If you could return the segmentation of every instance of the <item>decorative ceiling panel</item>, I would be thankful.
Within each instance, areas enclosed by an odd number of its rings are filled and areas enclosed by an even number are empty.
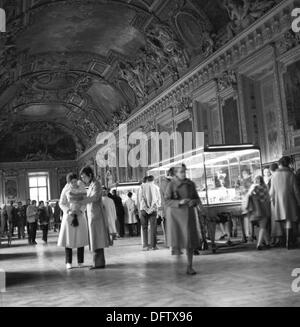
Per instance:
[[[0,38],[0,137],[14,132],[12,127],[24,121],[34,123],[42,120],[54,123],[62,122],[77,143],[80,139],[81,149],[90,146],[99,132],[105,129],[112,129],[129,117],[131,113],[144,105],[187,72],[191,65],[206,58],[252,23],[280,0],[150,0],[42,0],[20,1],[3,0],[3,7],[7,10],[8,24],[8,33]]]

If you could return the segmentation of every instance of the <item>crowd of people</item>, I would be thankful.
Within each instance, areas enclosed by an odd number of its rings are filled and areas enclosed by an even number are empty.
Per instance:
[[[39,201],[39,203],[35,200],[28,199],[24,206],[21,201],[16,203],[12,201],[7,205],[3,206],[0,210],[1,217],[0,224],[0,237],[7,237],[9,246],[10,245],[14,236],[17,235],[18,239],[25,239],[27,232],[28,242],[31,245],[37,245],[36,236],[37,230],[42,230],[43,234],[42,239],[45,245],[47,242],[48,231],[52,230],[55,232],[59,231],[61,220],[61,210],[58,201],[52,207],[49,202]]]
[[[278,162],[264,168],[262,175],[252,176],[250,170],[243,170],[238,186],[242,199],[240,217],[232,216],[216,220],[210,218],[206,208],[202,204],[195,183],[187,177],[187,168],[184,164],[171,168],[158,186],[151,175],[144,178],[137,192],[135,201],[132,192],[128,192],[127,199],[123,202],[115,189],[111,192],[96,179],[92,168],[86,167],[81,171],[79,176],[73,173],[67,174],[67,182],[55,207],[51,207],[49,203],[30,201],[24,206],[19,202],[16,208],[13,202],[3,208],[1,214],[1,234],[7,233],[10,240],[17,228],[19,238],[25,238],[25,228],[27,231],[29,244],[36,244],[36,232],[38,227],[42,232],[42,240],[46,245],[48,232],[53,220],[53,230],[59,230],[58,246],[65,248],[66,260],[66,269],[72,269],[72,249],[77,249],[78,267],[84,267],[84,249],[87,245],[93,254],[93,263],[91,269],[105,269],[105,258],[104,249],[112,245],[114,241],[124,237],[127,231],[129,236],[142,236],[142,251],[158,250],[157,241],[157,225],[160,217],[161,219],[167,245],[171,250],[172,255],[181,255],[186,249],[187,259],[187,274],[192,275],[197,274],[193,268],[193,258],[210,238],[214,247],[215,230],[207,226],[213,221],[219,223],[222,239],[228,238],[228,244],[232,235],[237,237],[237,225],[240,220],[243,239],[245,243],[250,239],[256,242],[257,250],[262,250],[274,247],[285,247],[289,249],[297,246],[300,212],[300,172],[294,174],[289,157],[283,157]],[[231,228],[225,228],[228,224]]]

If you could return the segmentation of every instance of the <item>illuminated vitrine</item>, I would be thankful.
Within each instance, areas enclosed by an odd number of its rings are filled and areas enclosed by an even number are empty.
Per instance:
[[[251,182],[256,175],[262,174],[261,167],[261,157],[259,148],[252,145],[244,144],[246,145],[226,146],[211,146],[197,149],[158,164],[148,171],[148,175],[153,175],[159,185],[162,178],[171,167],[179,165],[183,163],[187,166],[187,174],[189,178],[195,182],[198,192],[203,204],[211,206],[230,204],[237,204],[241,202],[243,193],[243,182],[246,178]]]

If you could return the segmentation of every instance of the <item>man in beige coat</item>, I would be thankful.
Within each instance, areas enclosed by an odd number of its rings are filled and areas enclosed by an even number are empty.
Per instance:
[[[292,246],[293,240],[295,235],[297,231],[297,223],[299,218],[298,205],[300,205],[300,191],[297,185],[295,176],[289,167],[291,163],[290,157],[284,157],[279,160],[279,168],[272,178],[270,193],[271,199],[274,206],[274,211],[275,217],[285,225],[286,231],[286,245],[288,249]]]
[[[93,171],[91,167],[83,168],[80,174],[82,180],[85,184],[89,186],[87,193],[87,199],[82,202],[87,205],[87,214],[89,234],[89,238],[90,250],[94,253],[93,258],[93,265],[90,269],[101,269],[105,268],[105,261],[104,248],[109,247],[110,241],[108,221],[104,214],[103,210],[102,199],[102,191],[100,183],[95,179]]]

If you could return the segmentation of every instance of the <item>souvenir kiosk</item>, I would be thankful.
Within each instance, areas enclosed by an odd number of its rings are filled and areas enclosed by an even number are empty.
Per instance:
[[[241,183],[243,171],[248,171],[252,176],[261,175],[262,171],[261,156],[259,148],[250,144],[245,144],[241,145],[226,145],[208,146],[204,148],[199,148],[170,159],[163,161],[152,166],[147,175],[154,175],[158,184],[165,177],[167,172],[170,168],[183,163],[187,166],[187,173],[188,177],[195,182],[200,198],[205,209],[209,222],[216,221],[220,215],[228,215],[232,217],[241,217],[241,211],[242,196]],[[212,228],[210,238],[214,246],[215,227],[209,226]]]

